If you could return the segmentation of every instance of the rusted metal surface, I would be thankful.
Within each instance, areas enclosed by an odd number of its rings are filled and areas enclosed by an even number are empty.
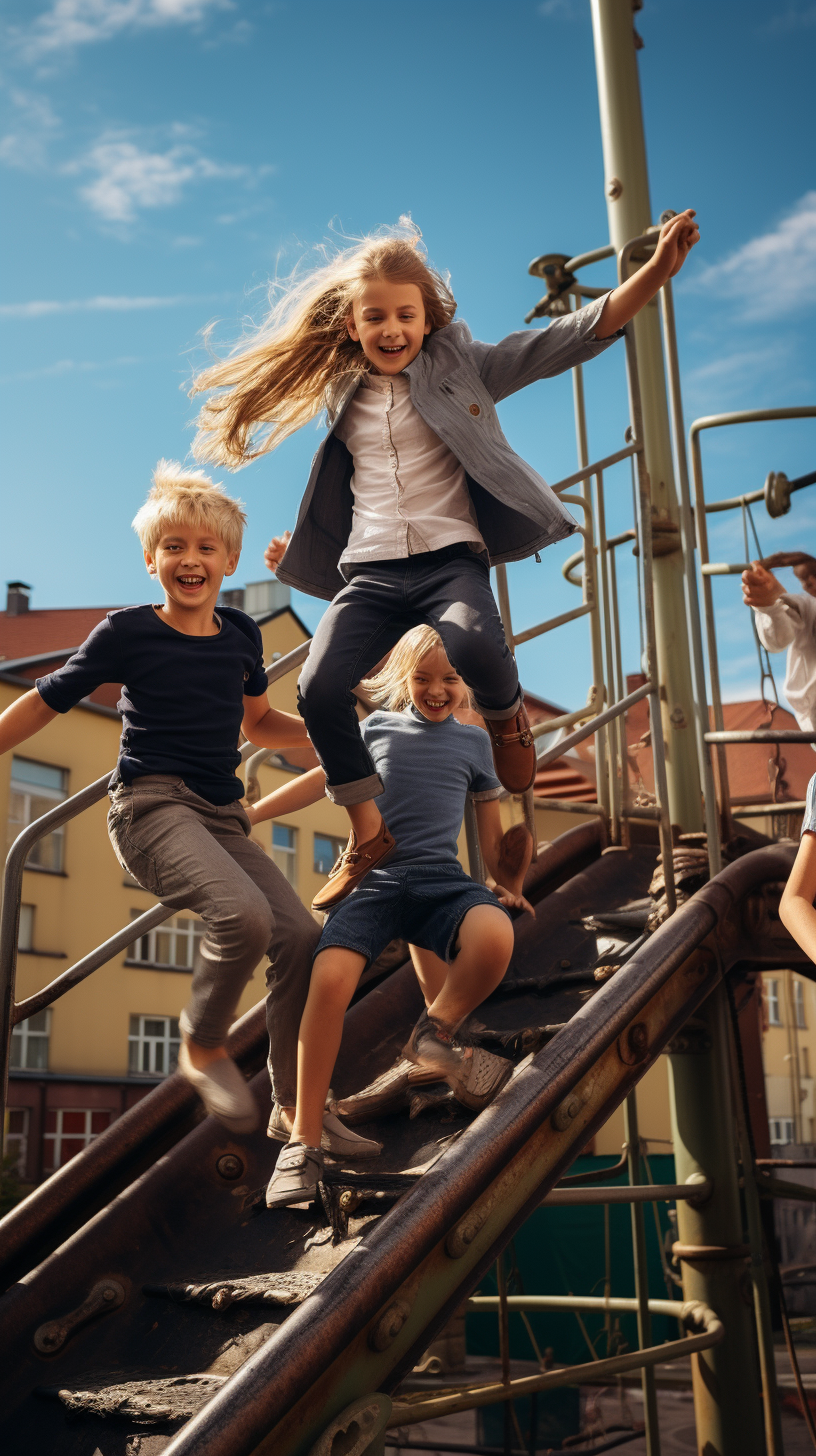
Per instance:
[[[60,1387],[43,1387],[41,1393],[56,1398],[72,1414],[89,1413],[101,1418],[117,1418],[139,1426],[154,1426],[189,1418],[199,1410],[224,1383],[226,1376],[204,1374],[166,1377],[162,1379],[121,1380],[121,1372],[112,1372]]]
[[[41,1325],[34,1334],[33,1343],[39,1353],[49,1355],[56,1354],[76,1330],[99,1316],[111,1313],[123,1303],[125,1298],[125,1288],[117,1279],[103,1279],[92,1288],[87,1297],[77,1308],[56,1319]]]
[[[215,1310],[224,1310],[235,1304],[265,1305],[269,1304],[286,1306],[299,1304],[319,1286],[324,1276],[290,1272],[288,1273],[257,1275],[241,1278],[225,1279],[198,1284],[173,1283],[162,1285],[146,1285],[144,1291],[148,1295],[165,1296],[177,1302],[188,1302],[208,1306]]]
[[[279,1149],[261,1134],[234,1139],[207,1119],[152,1165],[0,1301],[4,1426],[21,1449],[38,1443],[53,1456],[79,1456],[89,1448],[91,1415],[65,1427],[58,1402],[34,1401],[29,1392],[44,1382],[30,1340],[38,1326],[82,1301],[101,1268],[127,1276],[132,1292],[111,1318],[84,1328],[69,1343],[50,1382],[71,1390],[89,1369],[179,1375],[208,1372],[235,1320],[260,1339],[252,1355],[173,1439],[167,1451],[213,1456],[265,1450],[283,1456],[306,1452],[340,1410],[373,1389],[393,1390],[527,1216],[718,980],[721,964],[774,954],[755,927],[775,929],[761,885],[784,879],[793,851],[763,851],[733,865],[650,938],[603,988],[561,981],[563,960],[579,973],[597,961],[597,933],[584,924],[591,910],[601,916],[645,893],[654,867],[654,848],[612,849],[539,901],[535,916],[518,920],[511,978],[538,979],[539,990],[491,997],[483,1009],[485,1024],[497,1038],[544,1019],[560,1028],[485,1113],[475,1120],[452,1107],[432,1110],[412,1123],[405,1115],[370,1130],[388,1138],[378,1176],[361,1169],[357,1176],[369,1186],[400,1170],[428,1167],[392,1211],[379,1218],[369,1204],[349,1212],[348,1236],[335,1246],[320,1209],[267,1211],[252,1191],[262,1188]],[[418,1011],[416,978],[403,966],[350,1010],[337,1070],[338,1096],[391,1063]],[[320,1284],[291,1314],[281,1305],[279,1329],[262,1326],[270,1307],[235,1300],[213,1311],[214,1294],[269,1273],[271,1263],[281,1274],[320,1275]],[[143,1286],[214,1286],[208,1302],[155,1298]],[[218,1171],[225,1157],[244,1165],[238,1183]],[[263,1111],[268,1105],[268,1084],[263,1071],[252,1084]],[[633,1039],[643,1060],[622,1059],[633,1026],[646,1027]],[[747,930],[739,900],[749,903]]]

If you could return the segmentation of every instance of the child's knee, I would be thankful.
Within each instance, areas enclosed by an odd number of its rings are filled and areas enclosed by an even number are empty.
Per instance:
[[[344,1010],[356,987],[365,964],[365,957],[342,947],[330,947],[319,954],[315,960],[312,975],[311,991],[318,995],[322,1005],[335,1007],[342,1006]]]
[[[298,684],[298,708],[304,719],[311,713],[337,712],[338,703],[342,702],[344,686],[339,677],[336,668],[329,657],[319,658],[313,663],[308,659],[302,671]]]

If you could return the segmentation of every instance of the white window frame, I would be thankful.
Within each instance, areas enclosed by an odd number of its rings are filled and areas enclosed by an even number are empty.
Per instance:
[[[793,1142],[795,1131],[793,1118],[789,1117],[769,1118],[770,1130],[770,1141],[772,1146],[783,1146]]]
[[[56,1130],[52,1133],[47,1131],[43,1133],[44,1151],[44,1171],[53,1172],[61,1166],[62,1143],[67,1140],[75,1145],[81,1138],[82,1144],[81,1149],[77,1148],[77,1152],[86,1149],[105,1129],[96,1132],[92,1132],[92,1119],[94,1114],[108,1112],[108,1127],[114,1115],[108,1109],[100,1108],[87,1109],[79,1108],[49,1108],[48,1111],[56,1113]],[[63,1122],[65,1114],[84,1115],[84,1132],[64,1132]]]
[[[807,1024],[805,1015],[804,984],[799,980],[793,979],[793,992],[794,1014],[795,1024],[798,1029],[807,1029]]]
[[[130,1075],[164,1077],[176,1069],[180,1035],[178,1018],[159,1014],[142,1013],[130,1015],[128,1043],[128,1069]],[[146,1031],[146,1024],[152,1022],[164,1024],[161,1032]]]
[[[47,1071],[49,1062],[51,1022],[52,1011],[48,1008],[18,1023],[12,1030],[11,1044],[10,1067],[16,1070]],[[35,1046],[39,1046],[45,1041],[45,1065],[37,1061],[29,1063],[29,1053]],[[38,1026],[31,1026],[32,1022],[39,1022]]]
[[[783,1025],[780,1013],[779,980],[769,978],[764,981],[769,1026],[779,1026]]]
[[[271,858],[274,863],[293,887],[297,888],[298,862],[298,831],[297,827],[278,821],[273,821],[271,831]],[[284,831],[289,837],[289,843],[285,845],[275,843],[275,829]]]
[[[322,874],[328,876],[329,871],[348,843],[348,838],[315,830],[313,837],[313,873]],[[321,870],[317,864],[317,850],[316,843],[318,839],[323,839],[331,843],[335,847],[328,870]]]
[[[17,1160],[13,1167],[20,1177],[25,1177],[28,1149],[28,1142],[30,1131],[30,1108],[7,1107],[5,1111],[5,1120],[3,1146],[5,1156],[9,1157],[12,1153],[17,1152]],[[11,1132],[10,1126],[12,1116],[21,1116],[22,1127],[19,1131]]]
[[[127,949],[126,964],[183,972],[193,972],[196,950],[205,933],[204,923],[197,917],[178,915],[169,919],[165,924],[155,927],[143,935]],[[161,958],[161,949],[167,942],[168,937],[171,945],[170,954],[173,958],[169,960]],[[145,912],[138,909],[131,909],[131,919],[135,919]],[[185,957],[184,962],[176,958],[182,949]]]
[[[56,765],[46,764],[17,755],[12,758],[8,828],[9,847],[22,831],[39,818],[42,814],[32,814],[32,798],[50,800],[53,806],[64,801],[68,796],[68,771]],[[26,868],[45,873],[64,874],[64,826],[59,826],[32,847],[26,861]],[[29,782],[23,778],[15,778],[15,765],[29,763],[61,775],[62,783],[61,788]],[[54,865],[38,864],[36,857],[50,840],[54,847]],[[11,797],[15,793],[23,798],[22,819],[11,820]]]

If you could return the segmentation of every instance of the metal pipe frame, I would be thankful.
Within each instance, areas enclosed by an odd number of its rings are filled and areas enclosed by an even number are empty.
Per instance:
[[[725,732],[711,578],[703,569],[710,564],[706,519],[706,507],[700,436],[704,430],[751,423],[816,417],[816,405],[730,412],[697,418],[691,425],[688,437],[694,495],[694,524],[696,535],[699,571],[702,583],[703,613],[708,654],[709,677],[715,730],[718,735]],[[716,746],[722,813],[726,822],[730,816],[730,794],[724,744],[728,739],[714,739]],[[691,551],[684,551],[688,600],[693,604],[689,613],[689,632],[699,633],[699,605],[693,610],[695,591],[692,597],[693,557]],[[701,676],[703,691],[696,685],[695,696],[699,705],[707,702],[704,667],[699,663],[694,677]],[[706,721],[705,734],[711,726]]]
[[[727,730],[706,733],[705,738],[706,742],[714,744],[741,743],[816,743],[816,731],[785,729],[779,730],[759,729],[757,730]]]
[[[591,1311],[637,1313],[639,1306],[638,1298],[623,1296],[531,1295],[507,1295],[508,1310],[529,1310],[545,1309],[568,1312],[577,1309]],[[681,1320],[686,1306],[685,1301],[650,1298],[648,1302],[650,1314]],[[466,1304],[466,1310],[476,1312],[495,1308],[498,1303],[497,1297],[477,1295],[469,1298]]]
[[[742,508],[745,504],[751,504],[765,499],[765,489],[763,488],[740,496],[715,502],[707,502],[705,508],[707,514]],[[816,483],[816,471],[788,481],[788,492],[792,494],[809,486]]]
[[[472,1387],[449,1394],[435,1396],[424,1393],[407,1394],[394,1403],[387,1425],[387,1429],[415,1424],[467,1410],[511,1400],[540,1391],[566,1385],[593,1384],[599,1380],[638,1369],[649,1372],[654,1381],[654,1366],[712,1348],[722,1342],[725,1331],[717,1315],[699,1302],[682,1304],[672,1301],[654,1301],[671,1307],[671,1316],[680,1317],[687,1326],[702,1328],[702,1333],[621,1355],[498,1383]],[[615,1309],[615,1301],[610,1300],[607,1307]],[[647,1414],[647,1441],[649,1431]]]
[[[567,1206],[617,1204],[643,1204],[651,1202],[686,1200],[693,1202],[704,1202],[713,1193],[713,1182],[709,1179],[693,1180],[682,1184],[632,1184],[614,1187],[557,1188],[548,1193],[542,1201],[542,1206]]]
[[[710,753],[705,744],[705,735],[709,729],[708,704],[697,581],[694,571],[694,524],[690,493],[674,303],[671,281],[667,280],[660,293],[663,340],[667,371],[673,440],[679,491],[679,521],[683,564],[684,596],[694,689],[693,716],[698,765],[702,787],[710,875],[716,875],[721,868],[720,822],[717,810],[716,789]]]

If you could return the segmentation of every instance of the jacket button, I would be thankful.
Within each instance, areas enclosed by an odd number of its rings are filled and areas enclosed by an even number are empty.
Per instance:
[[[481,413],[479,405],[474,403],[469,406],[469,411],[473,416],[477,416]]]

